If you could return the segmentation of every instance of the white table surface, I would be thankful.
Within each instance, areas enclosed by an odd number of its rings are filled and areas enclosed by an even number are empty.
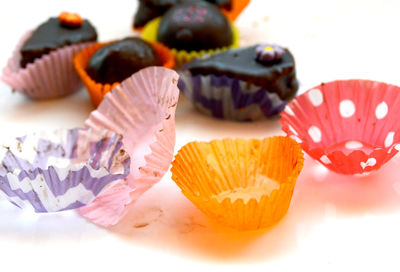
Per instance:
[[[377,173],[363,178],[346,177],[330,173],[307,157],[303,171],[300,175],[288,213],[280,223],[268,231],[242,233],[227,229],[212,222],[185,198],[167,173],[161,182],[145,193],[121,223],[108,230],[99,228],[80,217],[73,211],[49,215],[35,215],[20,210],[4,200],[0,200],[0,271],[151,271],[155,270],[178,271],[249,271],[310,270],[314,271],[363,270],[399,271],[400,236],[400,157],[396,157]],[[373,79],[400,85],[399,1],[349,0],[254,0],[237,22],[242,33],[243,45],[261,41],[277,42],[290,48],[295,55],[302,92],[324,81],[355,78]],[[0,19],[0,66],[4,66],[18,40],[24,32],[63,10],[76,11],[96,25],[102,41],[124,37],[133,33],[130,27],[136,4],[134,0],[94,1],[25,1],[16,0],[1,2]],[[41,102],[31,101],[18,94],[12,94],[9,87],[0,82],[0,141],[35,130],[80,126],[93,109],[85,90],[64,99]],[[278,119],[251,123],[236,123],[211,119],[196,112],[188,102],[182,99],[179,104],[176,121],[177,137],[176,151],[187,142],[195,140],[208,140],[225,137],[262,137],[282,134]]]

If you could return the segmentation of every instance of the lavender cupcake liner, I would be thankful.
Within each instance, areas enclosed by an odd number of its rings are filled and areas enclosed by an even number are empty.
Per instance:
[[[93,42],[80,43],[60,48],[49,53],[37,59],[32,63],[28,64],[25,68],[21,68],[20,64],[21,56],[20,51],[23,45],[31,36],[34,31],[29,31],[20,40],[2,73],[1,80],[12,88],[14,91],[19,92],[33,99],[48,99],[62,97],[73,93],[79,90],[83,85],[73,66],[73,58],[75,54],[93,43]]]
[[[207,115],[221,119],[225,119],[239,121],[252,121],[276,115],[280,113],[285,108],[287,101],[282,100],[276,93],[270,92],[266,89],[238,79],[225,76],[207,75],[192,75],[189,71],[185,70],[180,72],[180,79],[177,85],[181,91],[194,105],[199,111]]]
[[[35,133],[22,137],[17,138],[11,142],[0,147],[0,194],[18,207],[32,209],[36,212],[40,213],[55,212],[79,208],[88,204],[99,195],[129,174],[130,160],[128,153],[123,149],[122,138],[119,134],[105,130],[101,134],[93,133],[91,129],[76,128],[68,130],[58,130],[51,133]]]

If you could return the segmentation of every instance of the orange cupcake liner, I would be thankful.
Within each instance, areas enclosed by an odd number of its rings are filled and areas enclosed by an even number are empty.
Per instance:
[[[87,74],[86,69],[92,55],[99,49],[110,42],[105,43],[101,43],[95,44],[81,51],[75,55],[73,62],[75,69],[80,77],[89,93],[91,100],[92,104],[96,107],[100,104],[103,99],[105,95],[118,85],[121,83],[117,82],[110,84],[105,84],[99,83],[95,81]],[[163,64],[163,67],[171,69],[175,66],[175,62],[174,57],[172,53],[168,48],[161,44],[154,42],[149,42],[157,52]]]
[[[230,11],[225,9],[221,9],[225,16],[226,16],[232,21],[236,20],[237,18],[243,11],[248,5],[250,2],[250,0],[233,0],[232,3],[232,8]]]
[[[286,214],[289,207],[297,178],[303,166],[303,153],[299,144],[288,137],[278,136],[261,140],[253,139],[248,140],[242,139],[232,139],[216,140],[209,143],[197,142],[192,142],[186,145],[178,152],[172,165],[172,178],[181,189],[183,194],[207,215],[224,225],[240,230],[253,230],[270,227],[275,224]]]

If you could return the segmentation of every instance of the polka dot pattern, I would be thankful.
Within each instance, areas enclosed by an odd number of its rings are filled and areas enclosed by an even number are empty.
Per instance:
[[[322,157],[321,155],[320,161],[325,164],[331,164],[332,163],[329,158],[325,155],[323,155]]]
[[[393,132],[389,132],[385,140],[385,143],[384,144],[386,148],[390,147],[393,144],[394,138],[395,133]]]
[[[354,115],[354,114],[356,110],[354,103],[350,100],[342,100],[339,105],[339,109],[340,113],[343,118],[348,118]]]
[[[292,109],[288,106],[285,107],[285,112],[290,115],[293,116],[295,116],[294,111],[293,113]]]
[[[318,89],[313,89],[308,92],[308,96],[311,102],[314,106],[320,106],[323,102],[323,96],[322,92]]]
[[[377,161],[376,160],[375,158],[369,158],[366,162],[362,162],[360,163],[362,168],[364,169],[369,166],[370,167],[371,167],[375,166]]]
[[[283,130],[300,143],[304,151],[327,168],[336,172],[344,174],[361,174],[378,169],[400,151],[400,142],[397,133],[400,129],[400,122],[394,122],[399,118],[393,109],[400,108],[400,87],[378,82],[363,80],[343,80],[324,83],[298,96],[288,104],[287,109],[281,120]]]
[[[311,126],[308,131],[309,136],[310,136],[315,143],[317,143],[321,142],[321,140],[322,136],[321,131],[318,127],[314,126]]]
[[[388,113],[388,107],[386,103],[385,102],[381,102],[383,103],[380,103],[377,107],[375,112],[377,119],[383,119]]]
[[[357,141],[348,141],[347,143],[346,141],[345,147],[348,149],[359,149],[363,147],[363,144],[361,142]]]

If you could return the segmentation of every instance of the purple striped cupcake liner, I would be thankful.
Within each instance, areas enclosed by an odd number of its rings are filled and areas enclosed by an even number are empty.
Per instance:
[[[187,70],[180,71],[180,79],[177,85],[181,91],[194,105],[199,111],[207,115],[221,119],[225,119],[239,121],[252,121],[274,116],[280,113],[285,108],[287,101],[281,99],[276,93],[270,92],[266,89],[238,79],[225,76],[207,75],[193,75]]]
[[[14,139],[11,143],[3,144],[0,148],[0,194],[18,207],[32,209],[36,212],[40,213],[55,212],[79,208],[88,204],[99,195],[129,175],[130,157],[123,147],[122,138],[119,134],[105,130],[101,133],[93,133],[91,129],[76,128],[71,130],[62,129],[51,132],[35,133]]]

